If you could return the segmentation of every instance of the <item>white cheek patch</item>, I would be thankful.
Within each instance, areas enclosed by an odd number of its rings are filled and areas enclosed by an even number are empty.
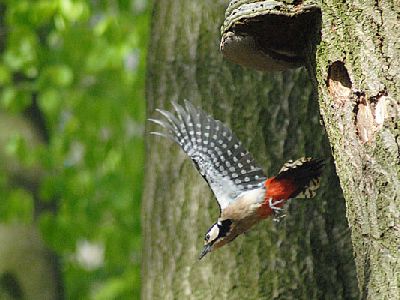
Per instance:
[[[219,233],[219,229],[217,225],[214,225],[211,229],[209,233],[210,237],[209,242],[213,241],[218,237]]]

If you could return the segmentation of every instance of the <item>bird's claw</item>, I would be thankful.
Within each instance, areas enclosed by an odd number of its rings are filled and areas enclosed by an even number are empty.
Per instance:
[[[281,214],[283,215],[275,215],[275,218],[274,216],[273,221],[278,223],[279,221],[280,223],[280,220],[286,217],[286,214]]]
[[[274,215],[274,216],[273,220],[276,222],[280,222],[280,220],[284,218],[287,215],[285,214],[281,214],[281,213],[283,210],[283,208],[276,206],[279,204],[283,202],[284,202],[284,200],[274,201],[276,202],[272,203],[272,198],[270,198],[269,201],[269,205]]]
[[[276,202],[272,203],[272,198],[270,198],[269,201],[269,205],[271,209],[272,209],[274,213],[277,213],[283,210],[283,208],[276,206],[279,204],[283,202],[284,202],[284,200],[274,201]]]

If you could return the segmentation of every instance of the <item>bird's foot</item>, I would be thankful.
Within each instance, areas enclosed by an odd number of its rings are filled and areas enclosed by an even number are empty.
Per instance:
[[[280,220],[284,218],[287,215],[282,213],[283,209],[283,208],[276,206],[278,205],[283,202],[284,202],[284,200],[274,201],[276,202],[272,203],[272,198],[270,198],[269,201],[269,205],[272,211],[274,216],[273,220],[276,222],[280,222]]]
[[[275,214],[274,212],[274,216],[273,221],[279,223],[282,219],[286,217],[286,214]]]
[[[283,208],[276,206],[279,205],[281,202],[282,204],[285,200],[274,201],[274,203],[272,203],[272,198],[270,198],[269,201],[269,205],[273,212],[276,213],[277,213],[283,210]]]

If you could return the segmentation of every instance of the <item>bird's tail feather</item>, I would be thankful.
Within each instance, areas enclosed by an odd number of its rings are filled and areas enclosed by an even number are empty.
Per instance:
[[[284,164],[277,176],[268,179],[265,184],[267,189],[267,196],[274,199],[305,198],[311,198],[315,196],[316,192],[320,185],[320,179],[322,172],[323,160],[304,157],[294,161],[291,160]]]

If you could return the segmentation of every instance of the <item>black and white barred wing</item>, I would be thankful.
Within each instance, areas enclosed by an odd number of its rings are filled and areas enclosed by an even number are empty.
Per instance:
[[[172,102],[175,110],[176,114],[167,111],[156,109],[163,117],[163,119],[151,119],[149,120],[165,128],[168,132],[151,132],[154,134],[168,137],[180,145],[183,150],[193,161],[198,170],[207,182],[215,195],[221,209],[222,210],[233,201],[243,192],[261,187],[266,178],[262,170],[255,162],[251,155],[242,145],[235,135],[221,122],[212,118],[201,110],[194,107],[189,101],[185,101],[185,107]]]

